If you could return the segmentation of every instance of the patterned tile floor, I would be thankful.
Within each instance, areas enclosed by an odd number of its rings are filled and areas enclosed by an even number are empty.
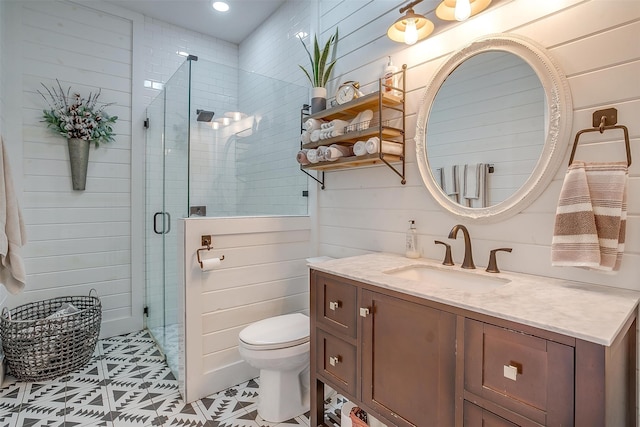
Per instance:
[[[82,369],[63,377],[48,381],[25,383],[8,376],[0,389],[0,427],[75,426],[110,426],[117,427],[140,426],[230,427],[266,427],[309,426],[308,414],[276,424],[263,421],[257,413],[258,379],[248,381],[190,404],[185,404],[178,391],[178,384],[148,332],[141,332],[100,340],[91,361]],[[339,427],[339,409],[345,400],[339,394],[327,400],[327,424]]]

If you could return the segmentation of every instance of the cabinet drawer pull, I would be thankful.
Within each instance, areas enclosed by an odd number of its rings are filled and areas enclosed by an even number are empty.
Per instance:
[[[330,301],[329,304],[329,308],[334,311],[338,308],[342,307],[341,306],[341,302],[339,301]]]
[[[363,307],[362,306],[359,310],[361,318],[362,317],[367,317],[370,313],[370,312],[369,308]]]
[[[503,371],[504,377],[512,380],[515,381],[517,380],[518,368],[517,366],[509,365],[503,365]]]
[[[338,356],[330,356],[329,359],[329,363],[330,365],[335,367],[337,364],[341,362],[341,358],[338,354]]]

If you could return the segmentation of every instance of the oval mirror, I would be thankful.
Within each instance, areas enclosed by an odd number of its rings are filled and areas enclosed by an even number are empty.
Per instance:
[[[573,111],[569,87],[564,75],[543,47],[523,37],[511,35],[491,35],[478,40],[451,56],[440,68],[427,88],[419,111],[415,138],[418,164],[423,181],[435,200],[446,210],[457,217],[482,222],[495,222],[520,212],[541,194],[553,178],[564,158],[569,144]]]

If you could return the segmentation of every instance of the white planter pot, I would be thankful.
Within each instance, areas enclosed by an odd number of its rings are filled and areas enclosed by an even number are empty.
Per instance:
[[[313,87],[311,93],[311,114],[316,113],[326,109],[326,104],[327,92],[326,88],[322,87]]]

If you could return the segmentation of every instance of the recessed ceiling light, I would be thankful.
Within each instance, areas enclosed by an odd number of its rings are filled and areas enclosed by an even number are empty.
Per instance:
[[[229,5],[226,3],[222,1],[217,1],[213,2],[213,8],[218,11],[221,12],[225,12],[229,10]]]

